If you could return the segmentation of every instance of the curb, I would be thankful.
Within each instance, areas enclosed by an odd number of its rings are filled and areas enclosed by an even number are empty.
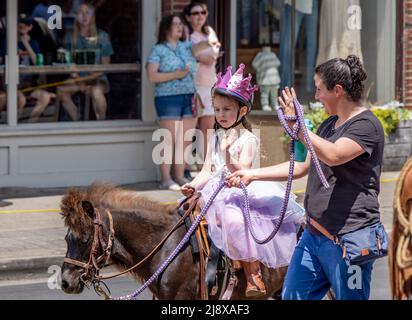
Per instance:
[[[8,273],[30,271],[37,271],[41,270],[43,272],[47,272],[48,268],[53,265],[61,266],[63,263],[64,256],[51,256],[47,257],[34,257],[14,259],[0,259],[0,275]]]

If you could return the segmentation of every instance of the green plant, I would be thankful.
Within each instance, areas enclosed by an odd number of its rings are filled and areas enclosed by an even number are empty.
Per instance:
[[[318,129],[321,123],[325,121],[329,116],[326,112],[324,108],[317,108],[311,110],[306,113],[305,114],[305,118],[310,120],[312,122],[313,128],[313,132],[317,132]]]
[[[371,110],[380,121],[383,127],[386,136],[391,133],[395,131],[399,124],[400,120],[408,120],[412,119],[412,111],[404,108],[396,107],[387,107],[372,107]],[[312,122],[313,126],[313,132],[317,131],[321,123],[329,117],[324,108],[322,106],[321,108],[317,107],[312,109],[305,112],[304,116]],[[280,138],[281,142],[285,143],[289,143],[290,139],[287,134],[283,134]]]
[[[395,131],[399,124],[400,120],[408,120],[412,118],[412,114],[408,109],[400,108],[388,108],[374,107],[370,109],[380,121],[383,127],[386,136],[391,133]]]

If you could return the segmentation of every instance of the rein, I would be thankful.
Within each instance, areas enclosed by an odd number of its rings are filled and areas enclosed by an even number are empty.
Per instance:
[[[312,160],[314,162],[315,168],[320,179],[322,183],[325,188],[329,188],[329,185],[321,169],[319,161],[317,157],[314,149],[309,137],[308,131],[305,124],[304,119],[303,109],[298,100],[294,97],[293,102],[295,107],[296,115],[294,116],[285,116],[281,107],[277,107],[277,114],[280,122],[286,132],[291,138],[290,147],[290,170],[288,178],[288,184],[293,179],[294,159],[295,141],[299,141],[298,133],[300,129],[302,132]],[[292,131],[289,127],[286,121],[295,121]]]
[[[202,219],[204,215],[211,205],[213,201],[225,185],[224,178],[222,180],[217,188],[214,192],[211,197],[206,204],[202,209],[189,229],[181,241],[165,261],[141,287],[136,291],[126,296],[115,298],[111,297],[110,300],[136,300],[139,295],[156,280],[156,279],[167,267],[174,259],[179,253],[189,239],[191,235],[195,230]]]
[[[244,199],[242,210],[247,226],[250,231],[252,236],[256,243],[261,244],[265,244],[272,240],[278,232],[283,221],[286,213],[291,191],[294,171],[295,142],[299,140],[298,135],[299,130],[303,130],[302,131],[312,159],[314,162],[316,170],[324,187],[329,189],[329,185],[323,173],[307,131],[304,121],[303,109],[297,99],[293,100],[296,112],[296,116],[285,116],[282,109],[280,107],[276,110],[281,124],[291,139],[290,146],[290,160],[289,171],[286,188],[281,210],[280,217],[276,222],[273,230],[269,236],[264,239],[260,239],[254,229],[250,216],[250,206],[248,194],[246,186],[241,181],[240,185],[244,194],[243,200]],[[286,121],[295,121],[292,131],[289,127]]]
[[[106,280],[114,278],[127,273],[140,266],[152,257],[162,246],[167,240],[184,222],[194,208],[195,204],[201,195],[197,193],[192,196],[185,198],[177,208],[179,207],[193,197],[192,201],[183,215],[179,220],[159,243],[145,258],[126,270],[109,276],[100,276],[99,271],[105,267],[110,257],[115,235],[112,216],[109,210],[105,209],[107,215],[109,220],[109,226],[110,230],[109,239],[107,245],[105,246],[103,238],[103,224],[99,210],[95,207],[94,236],[92,246],[89,257],[88,262],[83,262],[66,257],[64,258],[64,262],[83,268],[84,272],[80,277],[81,281],[89,288],[92,284],[97,294],[102,295],[107,299],[111,297],[100,287],[100,283],[103,283],[107,290],[110,292],[102,280]],[[97,252],[98,254],[99,245],[101,246],[103,253],[100,257],[96,258]],[[100,264],[103,260],[105,262]]]
[[[259,244],[265,244],[272,240],[279,230],[285,216],[290,195],[294,171],[295,141],[299,140],[298,135],[299,130],[302,130],[303,135],[320,180],[325,188],[329,188],[329,185],[323,173],[306,128],[304,121],[303,110],[297,99],[294,99],[294,103],[296,112],[296,116],[285,116],[281,108],[277,108],[278,117],[280,122],[291,139],[290,148],[290,162],[288,179],[280,217],[277,221],[273,231],[266,239],[259,239],[253,227],[250,216],[250,204],[247,189],[242,181],[240,185],[244,194],[244,201],[242,210],[247,226],[251,233],[255,241]],[[181,241],[159,268],[153,274],[138,290],[126,296],[115,298],[103,293],[106,299],[115,300],[136,300],[139,295],[154,282],[157,278],[175,258],[189,239],[191,235],[195,230],[216,197],[225,186],[224,173],[220,183],[187,232]],[[194,207],[196,201],[192,201],[190,207],[176,225],[151,253],[136,265],[123,272],[113,276],[96,278],[99,280],[113,278],[128,272],[140,265],[152,256],[175,230],[177,229]],[[292,129],[290,129],[286,121],[296,121]],[[75,264],[84,268],[90,264]],[[75,261],[69,259],[73,265]],[[92,248],[91,257],[93,256],[93,246]],[[200,197],[198,193],[195,196]],[[95,235],[96,233],[96,225],[95,227]]]
[[[260,244],[264,244],[270,241],[278,232],[282,223],[286,212],[290,194],[294,170],[294,161],[295,141],[299,140],[298,135],[299,130],[302,130],[306,142],[317,172],[325,188],[330,188],[322,171],[312,144],[311,143],[304,121],[303,110],[297,99],[294,99],[294,103],[296,112],[296,116],[290,117],[286,117],[280,108],[277,109],[278,116],[281,123],[285,130],[291,138],[290,151],[290,164],[287,185],[280,218],[277,222],[273,231],[268,238],[262,240],[258,238],[251,222],[249,200],[246,187],[241,181],[241,187],[244,193],[244,205],[242,209],[246,223],[255,241]],[[224,173],[220,183],[187,232],[181,241],[178,245],[165,261],[143,285],[136,291],[126,296],[109,299],[116,300],[135,300],[145,289],[149,287],[174,259],[183,247],[197,227],[203,217],[220,191],[225,187]],[[292,131],[286,121],[295,121]]]

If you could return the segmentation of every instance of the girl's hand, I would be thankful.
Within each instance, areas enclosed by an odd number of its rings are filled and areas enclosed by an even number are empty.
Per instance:
[[[240,182],[242,182],[246,186],[250,184],[253,180],[253,174],[252,176],[251,170],[238,170],[227,177],[225,182],[227,187],[235,187],[240,188]]]
[[[188,197],[192,195],[194,193],[195,189],[192,185],[189,184],[191,183],[188,183],[181,186],[181,191],[184,196]]]
[[[288,87],[284,87],[286,88],[282,91],[282,96],[280,96],[278,100],[281,106],[284,111],[285,116],[295,116],[296,114],[295,108],[294,104],[293,99],[297,99],[295,91],[293,88],[290,91]]]

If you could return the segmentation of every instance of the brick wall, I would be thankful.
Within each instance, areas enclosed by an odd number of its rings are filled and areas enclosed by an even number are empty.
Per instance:
[[[403,0],[403,20],[401,16],[403,27],[402,35],[403,39],[402,44],[402,62],[403,66],[402,71],[402,97],[403,101],[408,108],[412,109],[412,0]]]

